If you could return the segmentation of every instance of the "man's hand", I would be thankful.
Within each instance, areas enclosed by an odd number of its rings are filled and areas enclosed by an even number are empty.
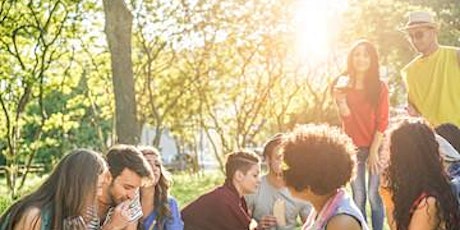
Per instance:
[[[419,117],[420,115],[416,108],[414,108],[414,106],[410,104],[408,104],[405,109],[409,116],[415,117]]]
[[[109,230],[107,229],[115,230],[119,230],[123,229],[130,223],[129,220],[129,210],[128,212],[129,206],[129,201],[125,201],[116,206],[108,222],[103,227],[104,230]]]
[[[257,230],[261,230],[268,229],[272,227],[276,226],[277,222],[276,218],[274,216],[270,215],[266,215],[262,217],[258,224]]]

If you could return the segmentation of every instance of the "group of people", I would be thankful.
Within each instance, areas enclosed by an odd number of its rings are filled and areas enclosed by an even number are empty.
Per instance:
[[[403,117],[389,130],[389,91],[387,85],[380,79],[377,47],[367,40],[360,40],[351,48],[347,60],[347,69],[330,85],[343,129],[326,125],[299,125],[289,132],[276,134],[265,143],[263,154],[268,172],[261,177],[261,160],[257,154],[242,150],[228,154],[225,166],[225,183],[196,199],[181,210],[176,200],[169,194],[170,178],[162,166],[161,155],[155,148],[118,145],[110,148],[105,157],[91,150],[79,149],[66,155],[40,187],[11,206],[0,216],[0,230],[25,229],[103,229],[202,230],[295,229],[300,223],[304,230],[352,230],[383,229],[385,217],[390,228],[396,230],[411,230],[436,229],[449,230],[460,229],[460,207],[459,203],[460,177],[460,88],[460,49],[439,45],[437,39],[438,27],[431,14],[424,12],[412,12],[403,30],[419,55],[402,70],[408,96],[408,114],[417,118]],[[368,226],[366,205],[368,199],[371,207],[371,225]],[[344,188],[351,183],[351,194]]]
[[[51,174],[38,189],[19,200],[6,210],[0,218],[0,229],[4,230],[31,229],[41,230],[78,229],[105,229],[109,230],[124,229],[183,229],[183,225],[176,200],[169,195],[170,181],[167,172],[162,168],[160,153],[153,147],[137,147],[129,145],[116,145],[109,149],[104,159],[100,153],[84,149],[74,150],[61,159]]]
[[[357,161],[356,176],[351,182],[354,201],[366,220],[366,204],[369,199],[371,211],[372,229],[377,230],[383,229],[385,211],[391,229],[458,229],[458,204],[454,201],[459,197],[456,178],[459,174],[459,149],[453,148],[460,140],[460,133],[457,127],[460,123],[460,48],[439,45],[437,38],[439,27],[430,13],[421,11],[409,13],[407,22],[402,29],[418,55],[400,71],[406,87],[408,104],[407,109],[408,115],[417,117],[425,121],[403,121],[396,130],[385,132],[389,124],[389,105],[388,86],[379,78],[379,60],[375,46],[367,40],[360,40],[351,49],[348,56],[346,71],[332,83],[332,91],[342,123],[343,130],[352,140],[357,149]],[[388,140],[386,151],[382,151],[382,142],[386,135]],[[384,159],[382,152],[390,153],[389,159]],[[437,217],[430,219],[433,213]],[[448,171],[447,177],[442,173]],[[446,200],[454,202],[449,204]],[[442,164],[438,165],[441,158]]]
[[[223,186],[202,196],[182,211],[186,229],[251,229],[251,218],[257,221],[256,229],[294,229],[299,218],[305,230],[334,229],[368,229],[366,205],[368,199],[371,207],[371,225],[374,230],[383,230],[385,215],[391,229],[405,230],[442,229],[460,229],[459,193],[460,189],[460,145],[460,88],[460,48],[438,45],[437,35],[439,28],[431,13],[418,11],[409,13],[407,22],[402,30],[419,55],[401,70],[406,87],[408,104],[407,109],[408,114],[417,118],[403,117],[389,130],[389,91],[387,85],[380,78],[378,53],[375,45],[366,40],[359,40],[352,46],[347,59],[347,69],[331,85],[332,92],[342,124],[342,130],[322,125],[299,126],[289,133],[276,135],[266,143],[263,154],[269,172],[260,179],[258,189],[253,188],[258,176],[258,162],[255,156],[248,157],[246,152],[233,153],[227,163],[232,162],[232,171],[227,170],[227,179]],[[344,188],[349,181],[353,195],[348,195]],[[235,159],[239,159],[240,167],[235,171]]]
[[[233,152],[228,157],[226,165],[226,179],[223,185],[201,196],[181,211],[186,230],[202,230],[221,229],[225,230],[248,229],[295,229],[300,222],[305,230],[362,230],[373,229],[384,222],[384,210],[386,210],[387,222],[391,229],[434,230],[442,229],[449,230],[460,229],[460,205],[458,201],[458,189],[454,183],[455,177],[447,173],[447,169],[455,162],[447,162],[440,144],[438,144],[436,131],[421,119],[411,118],[403,118],[388,133],[388,144],[389,157],[385,171],[381,176],[385,183],[374,185],[382,210],[373,220],[371,229],[364,214],[356,200],[356,196],[350,196],[345,187],[349,182],[358,183],[354,177],[359,171],[361,149],[357,149],[354,141],[339,128],[326,125],[309,124],[297,126],[293,131],[275,136],[266,143],[263,154],[268,168],[268,174],[260,177],[260,160],[254,153],[243,151]],[[460,156],[457,152],[451,152],[452,160],[456,159],[457,164]],[[378,217],[383,219],[374,224],[374,219]],[[455,135],[460,135],[460,130],[456,129]]]

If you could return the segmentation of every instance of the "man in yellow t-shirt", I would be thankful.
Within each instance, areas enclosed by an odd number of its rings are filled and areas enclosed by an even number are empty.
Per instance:
[[[403,29],[412,45],[419,54],[408,64],[402,69],[401,73],[407,89],[408,107],[409,114],[414,115],[421,115],[434,126],[449,122],[454,124],[460,127],[460,51],[459,47],[440,46],[437,39],[438,27],[433,18],[432,14],[418,11],[409,13],[408,21]]]

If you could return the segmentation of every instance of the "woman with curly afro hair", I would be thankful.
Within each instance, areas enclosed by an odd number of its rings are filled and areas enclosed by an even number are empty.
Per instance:
[[[369,230],[368,226],[364,217],[345,188],[352,178],[355,170],[356,161],[355,156],[355,148],[351,139],[338,128],[325,125],[318,125],[310,124],[296,127],[288,136],[284,142],[283,146],[284,162],[285,163],[283,173],[286,184],[293,197],[310,202],[314,209],[310,214],[305,223],[302,230]]]

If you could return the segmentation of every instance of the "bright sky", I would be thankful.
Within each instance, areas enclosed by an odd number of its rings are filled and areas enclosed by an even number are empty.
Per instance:
[[[296,46],[298,49],[298,55],[302,60],[306,60],[310,62],[320,62],[326,59],[330,53],[334,39],[335,38],[340,27],[340,22],[339,15],[348,8],[347,0],[298,0],[297,10],[294,16],[297,30],[297,41]]]

